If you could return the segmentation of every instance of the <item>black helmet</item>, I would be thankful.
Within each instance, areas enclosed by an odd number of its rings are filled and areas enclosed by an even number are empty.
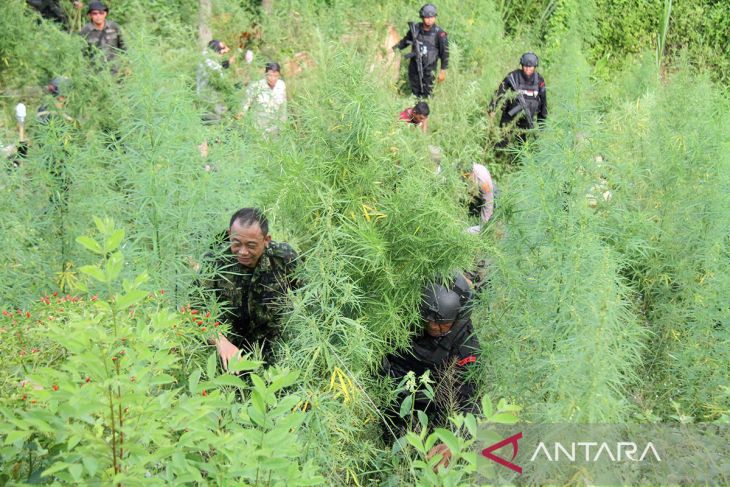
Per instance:
[[[527,52],[521,56],[520,61],[520,66],[537,67],[539,63],[538,57],[532,52]]]
[[[435,17],[437,16],[437,10],[436,8],[433,4],[430,3],[423,5],[419,11],[420,18]]]
[[[446,323],[455,321],[461,308],[461,303],[460,296],[456,293],[439,284],[429,284],[423,289],[422,298],[421,315],[424,320],[439,323]]]
[[[87,12],[91,12],[93,10],[103,11],[108,12],[109,10],[107,6],[103,3],[102,2],[97,0],[94,0],[89,3],[88,7]]]

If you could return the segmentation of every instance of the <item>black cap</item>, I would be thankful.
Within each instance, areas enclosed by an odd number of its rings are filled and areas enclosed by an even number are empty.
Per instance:
[[[93,10],[103,11],[108,12],[109,10],[107,6],[103,3],[102,2],[97,0],[94,0],[89,3],[87,12],[91,12]]]

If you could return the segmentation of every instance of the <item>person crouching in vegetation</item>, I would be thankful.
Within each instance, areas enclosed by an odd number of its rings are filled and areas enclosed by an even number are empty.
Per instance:
[[[430,111],[429,106],[426,102],[419,102],[413,107],[407,109],[400,113],[400,117],[399,120],[412,124],[420,128],[423,133],[427,133],[428,119]]]
[[[107,62],[111,61],[115,58],[117,51],[125,51],[126,47],[121,32],[119,25],[112,21],[107,19],[108,11],[108,7],[100,1],[94,0],[88,4],[88,14],[90,21],[78,33],[85,38],[91,48],[95,47],[102,51]]]
[[[255,126],[266,134],[276,136],[287,119],[287,107],[286,86],[281,77],[281,69],[279,64],[275,62],[266,63],[265,72],[265,78],[250,84],[247,90],[246,99],[243,106],[243,113],[253,112]]]
[[[494,210],[494,195],[495,187],[489,170],[483,164],[474,163],[471,172],[465,175],[469,190],[470,201],[469,202],[469,215],[473,217],[478,217],[480,221],[479,225],[472,226],[467,229],[468,233],[476,234],[480,233],[482,224],[486,224],[490,219]]]
[[[297,288],[293,276],[297,263],[298,255],[289,244],[272,241],[266,216],[258,208],[244,208],[237,211],[231,218],[227,233],[228,241],[220,244],[229,248],[216,260],[214,278],[206,286],[214,292],[219,302],[226,307],[221,319],[231,324],[231,333],[227,336],[219,334],[214,343],[224,366],[243,349],[251,350],[254,345],[262,347],[265,359],[271,361],[271,345],[280,335],[281,314],[284,300],[288,290]]]
[[[521,69],[513,71],[503,80],[489,106],[489,116],[493,118],[499,102],[506,97],[507,92],[512,91],[516,96],[505,101],[500,121],[500,128],[515,122],[517,127],[524,130],[538,128],[540,123],[545,121],[548,115],[545,80],[536,70],[539,63],[538,57],[533,52],[527,52],[521,56],[520,61]],[[507,144],[508,140],[504,140],[498,145],[503,146]]]
[[[230,48],[222,41],[214,39],[209,42],[207,47],[202,54],[203,59],[198,68],[196,76],[196,92],[206,106],[206,111],[202,116],[203,122],[219,122],[226,111],[226,107],[221,98],[220,94],[228,91],[228,87],[225,82],[224,73],[235,60],[235,56],[225,56],[230,53]]]
[[[469,373],[476,363],[480,348],[472,326],[470,309],[472,294],[471,286],[462,275],[458,275],[448,286],[432,283],[423,288],[420,314],[423,321],[422,330],[412,341],[407,349],[386,356],[383,362],[383,374],[399,382],[398,403],[385,412],[389,422],[387,430],[399,437],[407,430],[413,428],[414,411],[422,411],[428,415],[430,424],[444,423],[451,411],[474,412],[476,391]],[[429,454],[442,453],[447,466],[450,453],[444,445],[437,445]],[[410,401],[411,406],[404,418],[398,413],[404,401]],[[417,381],[426,389],[416,388]],[[427,373],[431,380],[421,379]]]

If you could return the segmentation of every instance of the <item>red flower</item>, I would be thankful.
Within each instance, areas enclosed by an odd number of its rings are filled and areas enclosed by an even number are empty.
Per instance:
[[[116,355],[115,357],[114,355],[112,358],[112,361],[116,361],[117,359]]]
[[[208,318],[210,318],[211,314],[209,310],[208,312],[207,312],[205,317]]]
[[[202,327],[201,329],[204,333],[206,331],[206,327]]]
[[[163,289],[161,289],[160,292],[161,295],[164,295],[165,294],[165,290]]]
[[[26,312],[25,316],[27,317],[25,318],[30,318],[31,314],[29,311],[27,312]]]
[[[214,325],[214,327],[218,327],[220,326],[220,322],[216,321]]]
[[[54,391],[58,391],[59,390],[59,386],[57,384],[53,384],[52,388],[53,388]]]
[[[195,315],[198,314],[198,310],[193,309],[190,313],[191,315]]]
[[[203,389],[202,393],[202,397],[203,395],[204,397],[208,395],[206,390],[204,389]]]
[[[98,294],[91,296],[91,301],[93,302],[97,301],[98,297]]]
[[[90,383],[91,381],[91,379],[88,375],[85,379],[86,384],[87,383]]]
[[[55,291],[53,294],[54,297],[57,297],[58,295],[58,291]]]

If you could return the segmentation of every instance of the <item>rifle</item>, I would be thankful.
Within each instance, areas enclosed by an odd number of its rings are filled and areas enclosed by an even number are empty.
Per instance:
[[[411,58],[415,57],[418,74],[419,78],[419,82],[420,92],[423,93],[423,66],[421,48],[421,42],[416,39],[419,33],[415,22],[408,22],[409,28],[412,38],[413,51],[409,54],[404,57]]]
[[[509,117],[513,117],[521,110],[523,110],[530,129],[534,129],[534,123],[531,115],[527,107],[527,105],[523,95],[518,89],[514,80],[511,72],[507,78],[508,82],[512,88],[517,94],[518,104],[517,106],[512,108],[508,113]]]

